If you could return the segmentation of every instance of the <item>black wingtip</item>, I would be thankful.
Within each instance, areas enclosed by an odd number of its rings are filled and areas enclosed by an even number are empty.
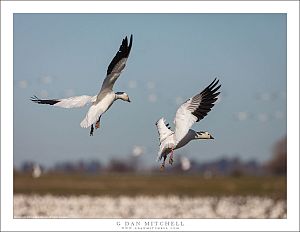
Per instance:
[[[131,34],[129,45],[128,42],[128,37],[126,36],[122,41],[122,42],[121,46],[120,46],[118,51],[112,60],[108,67],[107,71],[107,75],[109,75],[112,71],[115,66],[120,60],[124,58],[128,58],[131,50],[133,38]]]
[[[34,102],[36,102],[40,99],[35,95],[31,96],[33,97],[30,97],[29,101],[30,100]]]
[[[133,39],[133,33],[132,35],[131,33],[130,38],[129,47],[132,43]]]
[[[30,100],[36,103],[41,104],[55,105],[57,103],[61,101],[57,99],[45,99],[47,100],[39,99],[35,94],[34,96],[30,98]]]
[[[219,81],[216,77],[213,82],[208,86],[209,89],[213,89],[219,82]]]
[[[201,96],[202,100],[202,102],[198,109],[191,113],[198,118],[197,119],[196,123],[197,122],[205,117],[210,110],[211,112],[211,110],[214,105],[215,101],[216,101],[219,94],[220,94],[220,90],[219,92],[216,92],[220,89],[221,85],[220,83],[219,85],[219,81],[216,77],[210,84],[210,85],[205,88],[202,92],[194,97],[194,98],[197,102],[200,98]]]
[[[133,40],[133,36],[131,33],[130,40],[128,47],[128,53],[127,58],[129,56],[131,49]]]

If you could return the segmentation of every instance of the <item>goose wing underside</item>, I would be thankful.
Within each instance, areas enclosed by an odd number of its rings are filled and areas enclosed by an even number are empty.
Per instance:
[[[30,100],[36,103],[40,104],[44,104],[51,105],[64,108],[77,108],[82,107],[88,104],[88,103],[92,103],[95,101],[96,97],[97,96],[92,97],[94,96],[81,95],[83,96],[77,96],[61,99],[41,99],[36,96],[31,97],[31,99]]]
[[[118,78],[125,67],[126,63],[127,60],[131,50],[133,38],[131,34],[129,45],[127,35],[123,40],[121,45],[118,51],[115,56],[112,60],[108,67],[107,72],[106,78],[104,80],[102,85],[101,90],[106,89],[112,90],[115,82]]]
[[[194,123],[199,121],[204,118],[214,105],[214,103],[217,99],[217,97],[221,92],[217,92],[222,85],[218,85],[219,81],[220,80],[214,79],[214,81],[201,92],[193,97],[189,99],[179,107],[176,113],[174,121],[175,127],[175,138],[177,143],[181,141],[186,135]]]
[[[162,141],[163,141],[168,137],[174,133],[172,130],[170,130],[169,124],[165,124],[165,120],[166,119],[162,118],[160,119],[156,122],[156,126],[158,131],[159,137],[159,139],[160,145]]]

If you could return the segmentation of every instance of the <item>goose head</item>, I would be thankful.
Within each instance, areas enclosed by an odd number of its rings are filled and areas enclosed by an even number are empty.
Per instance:
[[[117,92],[116,95],[116,99],[120,99],[124,101],[131,102],[127,93],[123,92]]]
[[[199,131],[201,132],[196,132],[196,138],[199,139],[214,139],[214,138],[209,132],[205,131]]]

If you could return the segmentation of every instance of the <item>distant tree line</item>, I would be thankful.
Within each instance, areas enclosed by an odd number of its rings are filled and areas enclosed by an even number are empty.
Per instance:
[[[287,137],[285,137],[276,142],[276,143],[273,148],[273,154],[271,159],[265,165],[268,171],[273,174],[280,175],[286,175],[287,171]]]
[[[275,144],[272,150],[272,158],[266,162],[261,164],[254,160],[246,161],[241,161],[238,157],[230,158],[223,158],[210,162],[205,162],[205,163],[194,160],[190,160],[190,166],[187,170],[183,168],[179,154],[177,155],[177,159],[173,166],[171,166],[164,171],[167,173],[194,173],[201,174],[208,177],[222,175],[227,176],[256,175],[286,175],[287,169],[287,139],[285,136]],[[141,166],[140,157],[131,156],[126,159],[122,159],[112,158],[108,164],[104,165],[99,160],[84,161],[82,160],[74,162],[62,162],[58,163],[51,168],[46,169],[46,168],[40,165],[41,172],[53,172],[76,173],[88,173],[92,174],[107,173],[112,173],[116,172],[121,173],[148,172],[154,173],[156,172],[160,172],[159,165],[149,168],[144,168]],[[33,162],[29,161],[23,163],[21,167],[15,171],[28,172],[32,172],[36,164]]]

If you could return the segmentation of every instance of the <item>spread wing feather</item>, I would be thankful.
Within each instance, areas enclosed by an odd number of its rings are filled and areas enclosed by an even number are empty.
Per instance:
[[[84,95],[80,96],[76,96],[63,99],[40,99],[36,96],[31,97],[31,99],[30,100],[36,103],[41,104],[46,104],[60,107],[65,108],[75,108],[82,107],[89,103],[93,103],[96,99],[96,96],[91,96]]]
[[[217,97],[221,92],[217,92],[222,85],[218,85],[219,81],[215,77],[214,81],[201,92],[193,97],[189,99],[179,107],[176,113],[174,121],[175,127],[175,135],[176,143],[179,143],[185,136],[194,123],[204,118],[214,105],[214,103],[217,99]]]
[[[123,40],[121,45],[118,51],[115,56],[112,60],[108,67],[107,71],[107,75],[103,82],[101,89],[101,90],[106,89],[112,90],[114,84],[120,75],[123,69],[125,68],[126,62],[131,50],[133,38],[131,34],[129,44],[128,46],[128,42],[127,35]]]
[[[165,120],[166,119],[162,118],[160,119],[156,122],[156,126],[159,134],[159,139],[160,143],[166,139],[168,137],[174,133],[172,130],[170,130],[169,124],[165,124]]]

